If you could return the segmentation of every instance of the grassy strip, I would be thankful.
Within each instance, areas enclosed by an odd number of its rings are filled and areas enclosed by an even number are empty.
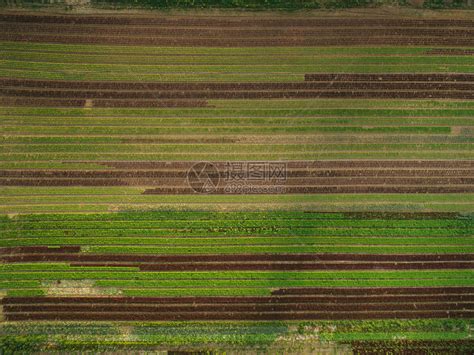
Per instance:
[[[437,203],[471,203],[474,197],[474,193],[458,194],[453,193],[449,194],[334,194],[330,195],[324,194],[299,194],[277,195],[249,195],[245,196],[239,195],[160,195],[151,196],[163,203],[208,203],[212,204],[227,203],[313,203],[354,203],[358,202],[369,203],[378,203],[382,202],[391,203],[422,203],[426,204]],[[0,193],[5,196],[20,195],[30,196],[39,195],[75,195],[79,196],[86,195],[134,195],[142,193],[145,189],[137,187],[0,187]]]
[[[385,106],[390,108],[381,108],[380,105],[389,105],[387,100],[367,100],[367,106],[351,108],[353,100],[340,100],[338,107],[334,107],[331,100],[320,99],[322,100],[312,100],[314,104],[306,106],[302,104],[297,107],[287,107],[288,100],[266,100],[267,104],[261,108],[248,108],[262,102],[262,100],[247,100],[235,101],[241,103],[240,107],[226,107],[231,104],[230,100],[214,100],[210,102],[215,108],[117,108],[92,108],[88,109],[78,108],[44,108],[22,107],[0,107],[0,115],[20,115],[62,117],[119,117],[123,116],[130,117],[221,117],[225,118],[234,117],[342,117],[350,118],[365,117],[379,118],[384,117],[396,118],[401,117],[459,117],[463,118],[474,116],[473,106],[448,107],[440,106],[431,107],[432,101],[427,101],[427,108],[412,107],[419,104],[421,100],[408,101],[404,108]],[[223,106],[218,108],[219,103]]]
[[[409,118],[403,117],[398,118],[362,117],[340,118],[323,118],[317,117],[307,118],[299,117],[293,118],[289,117],[255,118],[223,118],[219,117],[211,118],[176,118],[172,117],[168,118],[159,117],[129,118],[114,117],[100,118],[68,117],[50,117],[46,118],[40,117],[12,117],[10,116],[2,120],[5,125],[32,126],[39,126],[51,124],[58,125],[81,125],[100,126],[104,125],[113,126],[153,127],[196,126],[196,125],[213,127],[218,126],[257,126],[272,126],[289,127],[293,126],[346,125],[351,125],[400,126],[414,125],[425,126],[435,125],[470,126],[474,125],[471,118],[452,118],[448,117],[438,118],[416,117]]]
[[[187,288],[162,288],[158,289],[148,288],[125,288],[121,289],[122,295],[128,296],[145,297],[168,297],[191,296],[267,296],[271,295],[272,288],[264,288],[271,285],[253,288],[246,288],[241,286],[240,282],[233,288],[199,288],[195,286]],[[433,287],[466,286],[471,286],[474,284],[467,280],[450,280],[390,280],[382,281],[358,280],[324,281],[314,282],[315,287]],[[277,287],[285,287],[283,286],[274,286]]]
[[[22,281],[17,280],[13,281],[4,281],[0,282],[0,289],[5,290],[17,289],[30,288],[36,288],[41,286],[41,283],[38,281]]]
[[[216,73],[196,74],[187,73],[186,75],[180,74],[162,74],[158,73],[150,74],[136,74],[132,75],[124,73],[76,72],[70,70],[60,71],[39,71],[33,70],[0,68],[0,76],[7,77],[29,79],[54,80],[72,80],[105,81],[109,80],[120,81],[130,81],[175,82],[210,82],[208,81],[222,82],[300,82],[304,80],[303,74],[288,74],[284,73],[278,74],[220,74]],[[463,68],[460,72],[464,72]]]
[[[419,47],[339,47],[232,47],[228,48],[216,47],[176,47],[142,46],[104,45],[82,44],[69,44],[14,42],[9,42],[5,41],[0,43],[0,49],[5,52],[10,51],[40,51],[64,53],[72,53],[76,55],[83,53],[92,53],[106,57],[113,55],[127,54],[128,56],[141,55],[158,55],[163,56],[184,55],[235,56],[233,55],[257,56],[284,55],[298,56],[309,55],[315,56],[326,55],[421,55],[435,48]]]
[[[110,80],[119,81],[130,81],[135,80],[139,81],[162,82],[208,82],[212,81],[217,82],[302,82],[307,71],[303,70],[288,72],[286,71],[293,67],[289,66],[266,74],[262,74],[265,70],[259,72],[248,70],[236,74],[232,68],[227,69],[227,73],[220,73],[220,68],[216,68],[214,72],[210,72],[199,74],[194,74],[197,68],[184,72],[171,72],[163,74],[158,69],[153,73],[146,72],[129,74],[125,71],[121,73],[120,72],[104,71],[99,72],[89,71],[76,71],[65,69],[62,71],[53,70],[49,71],[42,69],[35,70],[23,69],[14,69],[7,67],[0,67],[0,76],[7,77],[29,79],[54,80],[71,80],[104,81]],[[348,65],[344,66],[313,66],[310,71],[313,73],[326,73],[330,72],[347,73],[448,73],[474,73],[474,66],[460,65],[440,66],[442,65],[426,65],[420,66],[402,65],[389,67],[373,65],[369,66],[361,65]]]
[[[164,287],[169,282],[173,283],[173,287],[179,287],[189,282],[216,282],[220,280],[224,282],[232,282],[231,288],[238,282],[269,282],[273,281],[282,282],[324,280],[328,281],[339,280],[405,280],[466,280],[474,285],[474,270],[372,270],[366,271],[362,270],[336,271],[210,271],[144,272],[137,272],[128,268],[102,267],[68,267],[63,271],[64,264],[59,264],[59,271],[41,271],[37,270],[33,272],[28,270],[16,271],[9,270],[3,271],[4,266],[1,267],[0,280],[4,281],[33,280],[79,280],[83,279],[106,280],[131,280],[146,280],[152,282],[163,282],[160,287]],[[208,284],[199,287],[212,286]],[[253,285],[253,287],[264,287],[262,286]]]
[[[40,154],[22,155],[22,153],[0,155],[0,159],[7,162],[14,161],[30,162],[33,159],[43,162],[54,160],[62,161],[68,159],[79,162],[86,160],[93,162],[100,162],[105,160],[114,161],[135,161],[150,162],[171,160],[172,161],[207,161],[211,162],[218,161],[236,161],[289,160],[336,160],[365,159],[379,160],[382,159],[397,160],[418,159],[422,160],[429,159],[460,159],[465,160],[472,159],[472,150],[444,151],[400,151],[378,152],[360,152],[356,153],[348,152],[332,152],[320,151],[308,153],[243,153],[225,154],[201,153],[189,155],[193,153],[135,154],[128,154],[124,153],[119,155],[115,154],[86,153]]]
[[[450,63],[450,58],[442,57],[442,61],[436,60],[431,57],[421,57],[416,60],[408,60],[404,57],[358,58],[325,58],[315,57],[310,64],[251,64],[246,65],[240,64],[222,64],[208,65],[204,64],[156,65],[110,64],[96,64],[74,63],[73,70],[70,63],[36,62],[5,60],[0,61],[0,71],[29,71],[61,73],[67,71],[78,74],[99,75],[109,74],[127,76],[157,74],[192,74],[198,71],[203,74],[261,74],[265,73],[272,74],[280,73],[289,74],[300,74],[324,72],[329,73],[333,72],[340,73],[363,73],[380,72],[384,73],[403,72],[417,73],[424,72],[447,72],[452,73],[456,72],[469,73],[474,72],[471,57],[454,57],[454,63]]]
[[[87,144],[76,144],[52,145],[48,144],[34,145],[30,144],[10,145],[3,146],[2,148],[5,153],[53,153],[57,154],[66,153],[81,153],[96,152],[107,153],[152,154],[158,151],[162,154],[171,153],[186,153],[190,152],[195,153],[220,154],[241,153],[274,153],[294,154],[300,152],[308,152],[312,151],[319,152],[330,150],[331,152],[348,151],[353,152],[364,151],[393,151],[397,152],[404,151],[468,151],[473,149],[472,143],[462,144],[410,144],[406,143],[394,144],[347,144],[337,143],[335,144],[252,144],[199,144],[187,145],[165,144],[111,144],[105,145]]]
[[[452,219],[433,220],[361,219],[338,219],[334,220],[323,218],[311,218],[311,215],[305,216],[300,213],[289,213],[285,215],[280,213],[256,215],[252,214],[244,215],[242,219],[238,219],[239,215],[222,214],[224,218],[220,218],[220,214],[215,214],[201,220],[194,219],[196,215],[192,212],[188,213],[184,212],[177,214],[170,213],[147,215],[151,219],[133,218],[123,220],[117,219],[107,220],[106,217],[96,222],[93,218],[89,220],[69,221],[37,221],[31,222],[18,220],[14,222],[0,223],[0,228],[5,231],[36,230],[89,229],[96,230],[119,229],[123,230],[130,229],[163,229],[178,230],[186,228],[191,229],[224,229],[230,228],[234,230],[252,228],[264,229],[268,228],[276,230],[283,228],[303,228],[326,229],[351,228],[364,229],[368,228],[378,230],[393,229],[404,229],[409,235],[419,228],[421,232],[442,232],[438,229],[450,229],[453,235],[474,228],[474,219]],[[267,216],[277,218],[277,220],[266,219]],[[357,233],[357,230],[351,232]],[[433,231],[429,229],[437,229]]]
[[[126,323],[136,340],[132,343],[118,326],[107,325],[101,322],[49,322],[16,324],[12,323],[3,324],[0,329],[3,335],[1,339],[2,349],[7,352],[7,344],[17,352],[19,344],[24,350],[27,343],[32,349],[39,350],[46,341],[42,334],[52,334],[48,339],[48,349],[55,348],[74,352],[80,350],[118,350],[117,347],[132,349],[134,344],[147,345],[189,346],[212,347],[238,346],[271,347],[274,352],[283,351],[278,346],[285,348],[285,342],[289,341],[294,351],[296,345],[294,341],[297,336],[316,335],[325,341],[350,340],[350,334],[358,334],[363,339],[370,340],[383,339],[390,341],[406,337],[412,340],[445,340],[470,339],[472,322],[468,320],[449,319],[443,320],[435,319],[431,320],[377,320],[343,321],[285,322],[233,322],[225,321],[203,322],[146,322],[142,323],[130,322]],[[385,332],[385,338],[381,333]]]
[[[337,113],[341,110],[348,110],[361,109],[371,113],[375,109],[380,110],[385,113],[390,112],[395,109],[405,113],[409,109],[416,111],[430,109],[432,110],[437,109],[451,110],[453,112],[464,109],[474,108],[474,103],[470,101],[457,100],[453,101],[444,100],[424,99],[405,100],[395,99],[386,100],[384,99],[322,99],[318,100],[310,99],[297,99],[257,100],[233,99],[231,100],[209,100],[210,105],[217,108],[234,108],[247,109],[251,104],[261,109],[291,108],[296,109],[300,108],[335,109]],[[377,116],[380,117],[384,116],[384,114]]]
[[[162,237],[227,237],[250,236],[328,236],[375,237],[379,236],[392,237],[443,237],[466,236],[472,235],[472,231],[467,228],[437,229],[378,228],[360,228],[354,229],[342,227],[340,228],[319,228],[315,227],[301,228],[294,227],[292,228],[283,227],[277,228],[253,227],[241,228],[237,227],[221,228],[217,227],[213,228],[186,228],[177,229],[171,228],[167,229],[154,227],[152,226],[148,227],[123,229],[119,228],[113,229],[83,229],[72,226],[70,228],[43,230],[27,230],[15,229],[4,231],[1,243],[7,242],[9,239],[20,238],[18,239],[33,238],[56,237],[94,237],[98,238],[111,237],[135,237],[142,238],[149,237],[153,238]]]
[[[344,249],[345,245],[349,248],[371,245],[368,249],[374,248],[379,250],[381,245],[388,250],[392,248],[399,249],[399,245],[404,247],[402,249],[414,246],[426,246],[432,249],[436,247],[440,249],[445,247],[452,248],[456,246],[463,247],[470,249],[474,249],[474,238],[423,238],[419,237],[415,238],[398,238],[390,239],[386,237],[357,238],[357,237],[342,238],[334,237],[327,238],[319,237],[308,237],[304,238],[298,237],[270,238],[250,238],[241,237],[237,238],[165,238],[153,239],[149,238],[145,239],[137,238],[109,238],[105,239],[97,238],[52,238],[30,239],[10,240],[6,239],[1,241],[0,246],[34,246],[39,244],[54,245],[142,245],[161,247],[168,250],[172,245],[181,248],[187,247],[189,251],[196,249],[216,246],[216,248],[223,248],[233,246],[237,248],[243,247],[248,249],[254,246],[260,247],[264,246],[275,247],[287,246],[291,249],[299,247],[306,249],[311,248],[315,250],[321,247],[324,248],[331,246],[335,249]]]
[[[363,219],[376,220],[385,220],[396,223],[399,221],[410,220],[416,223],[426,223],[422,221],[430,220],[435,226],[446,225],[443,223],[458,223],[458,218],[465,220],[467,216],[457,215],[451,215],[444,217],[436,216],[432,216],[428,214],[394,214],[394,215],[383,213],[373,214],[367,215],[363,214],[331,213],[322,213],[310,211],[269,211],[261,212],[257,211],[249,212],[231,212],[171,211],[163,212],[157,211],[155,212],[127,212],[111,213],[89,214],[79,214],[33,215],[24,215],[14,216],[10,219],[5,218],[1,222],[28,222],[33,221],[40,222],[63,221],[144,221],[171,220],[236,220],[240,221],[251,220],[281,219],[312,220],[350,220],[350,221]]]
[[[66,214],[73,213],[89,213],[106,212],[129,211],[154,211],[161,210],[165,211],[174,210],[184,211],[188,210],[209,211],[221,210],[230,211],[252,211],[275,210],[286,210],[290,209],[303,211],[307,210],[333,212],[334,211],[344,211],[351,212],[355,211],[378,212],[382,211],[393,212],[449,212],[472,213],[474,210],[474,203],[432,203],[428,205],[424,203],[376,203],[372,204],[354,201],[346,203],[326,203],[324,204],[312,202],[306,203],[274,203],[269,202],[265,203],[220,203],[216,204],[198,203],[153,203],[133,204],[121,203],[103,204],[99,203],[91,204],[54,204],[46,205],[42,204],[28,205],[0,206],[0,213],[13,214],[31,214],[35,213],[40,214],[61,212]]]
[[[7,296],[10,297],[28,297],[45,296],[46,294],[42,289],[38,289],[34,288],[28,289],[24,288],[26,289],[18,289],[8,290],[7,292]],[[2,345],[0,342],[0,350]],[[0,337],[0,341],[2,340]]]
[[[216,65],[222,66],[231,65],[241,69],[247,65],[268,67],[285,65],[298,66],[305,66],[309,68],[320,65],[440,65],[473,65],[472,59],[468,56],[437,56],[433,55],[425,56],[386,56],[360,56],[346,56],[338,55],[325,56],[321,54],[305,55],[290,55],[286,54],[271,56],[253,56],[245,55],[241,56],[209,55],[148,56],[136,55],[117,55],[111,56],[70,53],[66,54],[50,53],[41,53],[40,58],[38,53],[13,52],[5,52],[0,54],[0,59],[4,61],[8,66],[13,68],[22,63],[33,63],[43,65],[59,64],[58,68],[62,70],[65,64],[73,64],[79,69],[83,68],[90,69],[90,65],[98,69],[112,67],[123,71],[123,65],[128,65],[130,68],[148,66],[152,68],[156,66],[173,67],[177,65],[197,66],[205,68]]]
[[[106,127],[97,126],[63,125],[50,126],[46,125],[26,126],[4,125],[4,134],[31,134],[62,135],[67,134],[90,135],[102,135],[106,134],[115,135],[146,135],[169,134],[241,134],[245,133],[256,134],[271,134],[278,133],[282,134],[301,133],[336,133],[371,134],[375,133],[396,134],[450,134],[452,129],[448,126],[435,126],[437,127],[423,126],[375,127],[343,126],[306,126],[302,125],[296,126],[236,126],[180,127],[176,126],[166,127],[147,126],[143,127],[112,126]]]
[[[439,144],[462,143],[474,143],[474,136],[462,135],[449,136],[447,135],[392,135],[388,134],[384,135],[370,135],[356,136],[348,134],[344,135],[326,135],[322,134],[310,135],[301,135],[274,135],[270,136],[262,135],[256,135],[250,136],[244,135],[231,137],[224,135],[213,137],[212,140],[217,143],[222,142],[226,142],[229,144],[253,144],[257,143],[264,144],[292,144],[296,143],[305,144],[316,142],[323,143],[350,143],[371,144],[382,143]],[[136,139],[139,141],[143,139],[150,144],[170,143],[195,145],[198,142],[207,142],[210,138],[202,135],[182,135],[154,136],[139,137],[131,136],[116,137],[106,136],[40,136],[27,135],[23,136],[8,136],[0,137],[0,142],[5,145],[26,144],[48,144],[52,145],[67,144],[100,144],[102,145],[124,143],[132,143]],[[456,119],[451,119],[453,123]]]
[[[431,253],[435,254],[456,253],[462,254],[467,253],[474,253],[474,247],[470,247],[462,246],[463,247],[441,246],[432,247],[426,246],[393,246],[389,247],[357,246],[321,246],[308,246],[294,247],[284,246],[280,247],[276,246],[245,246],[239,247],[239,252],[244,253],[343,253],[392,254],[401,254],[420,254]],[[237,251],[235,247],[222,247],[218,246],[206,247],[174,247],[170,248],[147,246],[91,246],[87,248],[87,252],[94,253],[120,253],[143,254],[210,254],[214,253],[225,254],[233,254]]]

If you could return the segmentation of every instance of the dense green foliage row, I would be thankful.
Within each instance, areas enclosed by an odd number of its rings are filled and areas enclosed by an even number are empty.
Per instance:
[[[258,347],[269,346],[279,337],[281,343],[274,348],[275,353],[285,348],[290,349],[296,345],[292,340],[297,336],[317,335],[323,341],[349,341],[358,337],[370,340],[388,340],[399,338],[415,340],[445,340],[468,339],[472,334],[473,324],[471,320],[458,320],[454,319],[444,320],[432,319],[434,320],[386,320],[302,322],[298,324],[291,322],[191,322],[131,323],[128,327],[129,332],[125,334],[120,326],[93,322],[75,322],[65,323],[51,322],[16,324],[4,324],[0,326],[0,349],[6,353],[17,351],[29,352],[47,349],[73,352],[82,351],[130,350],[135,346],[156,344],[169,344],[188,347],[219,344],[222,351],[229,350],[236,346],[253,346]],[[131,334],[135,340],[128,340]],[[99,339],[105,341],[100,344]]]

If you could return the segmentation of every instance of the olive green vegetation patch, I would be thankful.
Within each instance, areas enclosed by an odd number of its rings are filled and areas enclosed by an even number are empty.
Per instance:
[[[118,350],[188,347],[219,351],[245,348],[250,346],[268,350],[272,349],[294,347],[296,338],[302,339],[314,346],[334,341],[343,342],[351,341],[355,338],[369,340],[384,340],[390,344],[398,339],[447,341],[452,340],[466,340],[472,338],[473,321],[466,319],[432,319],[428,320],[377,320],[343,321],[283,322],[231,322],[225,321],[205,322],[122,322],[112,325],[100,322],[52,322],[30,323],[5,323],[0,326],[0,350],[5,353],[22,351],[59,350],[63,351]]]

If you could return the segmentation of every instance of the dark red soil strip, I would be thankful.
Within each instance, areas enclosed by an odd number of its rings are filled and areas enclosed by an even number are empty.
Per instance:
[[[444,48],[434,48],[436,49],[431,49],[426,51],[424,54],[431,55],[438,55],[457,56],[470,56],[474,55],[474,50],[464,49]]]
[[[139,267],[141,271],[190,271],[213,270],[406,270],[411,269],[424,270],[447,269],[474,269],[474,262],[459,262],[439,263],[434,263],[339,263],[327,264],[291,263],[266,263],[220,264],[195,264],[191,263],[173,264],[165,264],[161,265],[155,264],[112,263],[71,263],[71,266],[80,267],[102,267]],[[42,260],[33,260],[37,262]]]
[[[288,262],[284,263],[280,262],[223,262],[201,263],[197,262],[179,263],[158,263],[128,262],[79,261],[71,261],[81,257],[75,258],[68,255],[57,254],[53,255],[45,254],[34,254],[32,255],[20,255],[0,257],[0,261],[7,263],[30,262],[71,262],[71,266],[76,267],[136,267],[143,271],[190,271],[213,270],[405,270],[414,269],[423,270],[446,269],[474,269],[474,261],[458,262],[451,261],[449,262],[372,262],[340,261],[311,263],[307,262]]]
[[[218,313],[233,312],[294,312],[305,311],[350,312],[356,309],[360,312],[381,311],[443,311],[452,310],[463,311],[474,310],[474,303],[423,303],[387,304],[383,303],[377,304],[331,304],[323,303],[321,304],[267,304],[219,305],[215,304],[203,305],[196,304],[182,305],[112,305],[94,304],[74,305],[4,305],[3,310],[7,315],[10,313],[30,313],[53,312],[79,312],[83,313],[94,312],[102,312],[106,313],[111,312],[126,313],[131,312],[148,313],[189,312],[214,312]]]
[[[416,341],[395,339],[393,340],[369,341],[346,341],[341,343],[350,345],[353,355],[379,355],[392,354],[415,355],[464,355],[473,353],[474,345],[474,341],[470,340],[446,341]]]
[[[59,179],[139,179],[159,179],[170,184],[176,184],[181,179],[187,179],[188,169],[182,168],[183,169],[129,170],[113,170],[107,171],[103,170],[93,171],[63,170],[0,170],[0,178],[12,178]],[[417,177],[421,178],[455,176],[474,176],[474,170],[438,169],[413,169],[409,170],[395,169],[373,170],[363,169],[350,169],[346,170],[338,169],[330,170],[287,170],[286,173],[287,180],[296,181],[311,181],[321,181],[310,178],[351,177],[359,178],[370,177]],[[226,171],[220,171],[221,178],[226,179]]]
[[[392,294],[400,295],[409,294],[427,294],[434,293],[438,294],[455,293],[474,293],[474,287],[402,287],[398,288],[394,287],[383,287],[379,288],[375,287],[371,288],[334,288],[312,287],[296,287],[294,288],[281,288],[272,292],[272,295],[276,295],[280,296],[287,295],[320,295],[324,294],[339,295],[369,295]]]
[[[354,307],[355,304],[406,303],[438,303],[443,302],[452,303],[473,302],[474,298],[474,294],[437,294],[435,295],[402,295],[350,296],[327,296],[323,295],[313,296],[298,295],[290,296],[254,297],[181,297],[153,298],[133,297],[125,300],[105,297],[54,298],[44,299],[32,298],[29,300],[19,299],[14,297],[3,302],[4,305],[65,305],[113,305],[117,306],[130,305],[187,305],[191,304],[195,305],[218,304],[247,304],[256,305],[279,304],[283,305],[290,304],[338,304],[345,305],[350,304]]]
[[[439,83],[444,85],[455,84],[451,87],[471,87],[471,83],[463,85],[463,82],[474,82],[474,74],[409,74],[336,74],[305,74],[306,82],[274,83],[255,82],[243,83],[197,82],[134,82],[100,81],[79,81],[45,80],[10,78],[0,78],[0,85],[6,87],[13,87],[47,89],[69,89],[92,90],[140,90],[144,91],[151,90],[173,90],[177,91],[196,90],[213,90],[217,91],[226,90],[311,90],[323,88],[341,83],[357,85],[369,84],[376,85],[400,85],[404,82],[417,85],[435,85]]]
[[[449,91],[451,88],[437,87],[442,85],[428,85],[427,91],[415,91],[417,85],[410,90],[411,85],[403,85],[398,89],[395,84],[391,89],[385,89],[375,84],[359,85],[370,87],[367,89],[383,91],[365,91],[365,88],[351,87],[353,85],[337,85],[333,87],[326,83],[327,89],[308,91],[171,91],[151,92],[129,91],[125,92],[71,91],[32,90],[18,89],[4,89],[0,91],[6,98],[10,97],[30,99],[48,98],[72,100],[74,98],[89,99],[93,100],[93,105],[101,107],[118,107],[126,107],[127,103],[133,107],[146,105],[163,105],[172,107],[184,104],[179,101],[161,101],[149,103],[148,100],[195,100],[218,99],[287,99],[310,98],[347,98],[351,97],[372,98],[452,98],[469,99],[474,98],[473,86],[468,85],[462,90]],[[117,102],[117,100],[127,100],[123,103]],[[396,90],[409,90],[411,91],[394,91]],[[341,90],[336,89],[340,86]]]
[[[89,263],[130,263],[154,264],[161,265],[171,263],[252,263],[277,263],[288,262],[313,263],[336,262],[373,262],[412,263],[417,262],[421,263],[446,262],[474,262],[474,254],[349,254],[250,254],[212,254],[190,255],[150,255],[120,254],[78,254],[81,247],[61,247],[57,249],[42,247],[29,247],[7,248],[0,249],[0,254],[4,254],[2,259],[7,262],[28,261],[37,261],[46,258],[51,261],[63,261]],[[50,250],[61,250],[57,252],[50,252]]]
[[[38,106],[45,107],[43,106],[56,107],[84,107],[87,100],[71,100],[49,99],[23,98],[5,97],[0,97],[0,105],[7,106]]]
[[[382,81],[435,81],[439,82],[450,81],[474,81],[474,74],[455,74],[429,73],[425,74],[413,73],[407,73],[401,74],[397,73],[365,74],[322,74],[305,74],[305,80],[308,81]]]
[[[472,28],[474,25],[474,21],[470,20],[452,19],[429,19],[385,18],[315,18],[311,19],[291,18],[265,18],[255,17],[239,18],[222,16],[220,17],[201,17],[197,18],[185,17],[170,17],[156,16],[152,17],[130,16],[115,16],[65,15],[0,14],[0,21],[7,22],[42,23],[50,23],[78,25],[85,24],[128,25],[142,25],[175,26],[179,27],[186,26],[200,26],[207,27],[211,26],[222,27],[227,27],[234,26],[247,28],[251,26],[256,27],[281,27],[286,26],[305,27],[322,26],[327,27],[346,26],[369,27],[367,26],[414,27],[440,27],[444,26],[451,27],[465,27]]]
[[[78,253],[82,250],[80,246],[62,246],[58,247],[38,246],[25,246],[21,247],[0,247],[0,258],[4,257],[8,257],[10,255],[20,255],[25,254],[42,255],[48,257],[52,254],[56,255],[57,254],[61,254]]]
[[[424,302],[428,302],[435,297],[451,302],[472,301],[474,296],[474,287],[406,287],[398,288],[394,287],[352,288],[330,288],[314,287],[312,288],[297,288],[281,289],[272,292],[272,296],[266,297],[142,297],[120,297],[116,296],[106,297],[46,297],[42,296],[32,297],[5,297],[1,300],[1,304],[74,304],[78,303],[105,304],[129,304],[134,303],[145,304],[197,304],[238,303],[266,303],[270,302],[281,303],[298,303],[303,302],[330,303],[337,302],[350,303],[367,302],[371,300],[375,302],[396,302],[393,300],[410,301],[415,297],[422,297]]]
[[[199,107],[207,107],[207,102],[203,100],[134,100],[114,100],[98,99],[92,101],[92,106],[97,107],[131,107],[150,107],[167,108],[182,107],[186,108]],[[28,98],[27,97],[0,97],[0,105],[9,106],[28,106],[51,107],[86,107],[86,100],[62,99]]]
[[[345,218],[370,219],[430,219],[450,219],[465,218],[462,213],[452,212],[344,212],[343,214]]]
[[[386,36],[429,37],[468,37],[474,35],[474,31],[469,28],[460,28],[456,29],[450,28],[389,28],[385,27],[379,28],[361,28],[347,27],[343,28],[331,27],[303,27],[251,28],[240,27],[236,28],[221,27],[215,28],[184,28],[151,26],[143,27],[104,25],[100,26],[79,26],[59,24],[30,24],[26,27],[24,23],[0,23],[0,31],[7,33],[45,34],[91,35],[136,37],[175,37],[197,38],[201,37],[247,38],[275,37],[279,38],[299,36],[306,37],[356,36],[363,37]]]
[[[142,138],[138,137],[128,138],[120,138],[120,142],[124,144],[164,144],[168,143],[178,144],[182,143],[189,144],[197,143],[198,144],[217,144],[228,143],[230,144],[242,142],[243,140],[242,138],[238,138],[228,137],[220,136],[222,137],[196,137],[174,138],[161,137],[153,138]]]
[[[4,316],[7,321],[42,320],[72,320],[123,321],[173,321],[196,320],[335,320],[368,319],[414,319],[437,318],[473,318],[474,312],[470,311],[454,311],[444,310],[442,311],[376,311],[355,313],[345,312],[313,312],[309,313],[285,312],[266,313],[228,312],[223,313],[215,312],[193,312],[181,313],[177,312],[169,313],[107,313],[103,312],[89,313],[18,313],[6,313]]]
[[[353,355],[379,355],[392,354],[415,355],[429,354],[432,355],[461,355],[472,354],[474,347],[474,340],[458,340],[448,341],[444,340],[440,341],[418,341],[394,339],[396,340],[366,341],[353,341],[341,342],[351,345]]]
[[[324,194],[328,193],[441,193],[470,193],[474,192],[474,186],[464,185],[466,186],[445,186],[441,185],[437,186],[388,186],[384,185],[376,186],[323,186],[297,187],[283,186],[280,188],[276,188],[277,185],[268,185],[268,189],[260,186],[256,188],[237,187],[232,189],[228,189],[218,188],[210,194],[275,194],[318,193]],[[191,188],[157,188],[155,189],[146,189],[142,194],[199,194]],[[14,185],[17,186],[25,186],[23,185]]]
[[[393,169],[398,168],[415,168],[460,169],[474,169],[474,160],[332,160],[323,160],[319,161],[266,161],[270,164],[275,163],[285,164],[287,170],[296,169],[329,169],[333,168],[342,169],[344,168],[349,169],[353,168],[360,169],[364,168],[385,169],[389,168]],[[98,161],[93,163],[118,169],[184,169],[188,170],[198,162],[186,161],[134,162],[127,161],[119,162],[102,162]],[[220,161],[211,162],[219,171],[224,171],[229,168],[229,162]],[[236,164],[240,163],[244,164],[249,162],[243,161],[235,161],[231,163]]]
[[[382,181],[378,181],[380,185],[375,185],[367,180],[358,182],[361,184],[357,186],[355,181],[352,186],[342,184],[329,186],[293,186],[284,182],[264,185],[259,185],[253,184],[248,186],[236,184],[230,187],[220,187],[207,194],[233,194],[237,195],[242,194],[285,194],[308,193],[319,193],[323,194],[336,193],[470,193],[474,192],[474,185],[470,184],[458,185],[446,185],[442,183],[433,183],[429,181],[419,182],[415,185],[410,186],[388,185]],[[152,184],[157,184],[157,181],[132,181],[107,179],[103,180],[93,180],[89,179],[79,180],[0,180],[0,186],[144,186]],[[141,194],[150,195],[175,194],[180,195],[200,193],[183,184],[179,187],[166,187],[147,189]],[[406,183],[406,181],[402,181],[399,183]]]
[[[200,38],[202,37],[188,38],[186,36],[178,37],[126,37],[74,35],[7,33],[0,33],[0,40],[5,41],[58,43],[69,44],[97,44],[120,45],[150,45],[173,46],[211,46],[218,47],[251,46],[261,47],[272,46],[311,46],[384,45],[425,46],[459,46],[466,47],[474,45],[474,39],[469,37],[462,38],[458,37],[410,37],[400,36],[360,37],[356,36],[317,37],[300,37],[298,36],[277,38],[279,37],[257,38]]]

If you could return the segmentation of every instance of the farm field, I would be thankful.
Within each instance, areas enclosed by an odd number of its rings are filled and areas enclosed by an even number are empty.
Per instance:
[[[289,13],[201,12],[191,13],[131,12],[63,13],[1,10],[0,15],[0,298],[0,352],[52,352],[208,351],[212,353],[473,354],[474,304],[474,16],[470,10],[445,14],[420,11],[395,17],[380,12]]]

